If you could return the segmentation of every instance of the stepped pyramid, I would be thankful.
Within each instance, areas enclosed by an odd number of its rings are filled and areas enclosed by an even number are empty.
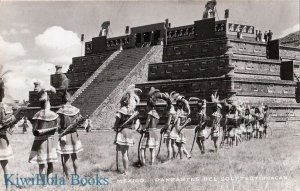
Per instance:
[[[69,71],[63,75],[58,67],[56,74],[51,75],[51,83],[57,90],[57,94],[50,94],[52,109],[57,110],[61,104],[61,96],[63,92],[61,88],[61,79],[69,78],[71,82],[68,90],[72,95],[72,104],[80,108],[83,115],[90,115],[96,128],[107,129],[112,127],[121,96],[129,84],[134,84],[143,91],[141,98],[142,102],[138,107],[142,121],[146,116],[146,96],[152,86],[164,92],[176,91],[188,97],[198,97],[210,101],[210,95],[217,90],[221,99],[254,105],[269,105],[273,121],[300,121],[300,83],[298,79],[300,75],[300,48],[279,45],[279,40],[273,40],[266,43],[257,40],[255,33],[255,26],[240,24],[234,22],[229,19],[216,21],[215,18],[206,18],[189,25],[171,28],[168,22],[158,23],[131,28],[131,34],[110,38],[103,36],[96,37],[85,43],[85,56],[73,58]],[[37,86],[35,91],[30,91],[30,106],[27,110],[27,115],[30,119],[39,107]],[[164,104],[159,104],[158,111],[162,116],[162,124],[164,120]],[[196,114],[195,103],[191,102],[191,116],[194,120]]]

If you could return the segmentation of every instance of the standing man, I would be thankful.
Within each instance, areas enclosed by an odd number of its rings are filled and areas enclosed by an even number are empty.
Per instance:
[[[142,165],[145,165],[145,161],[146,149],[149,148],[151,158],[150,165],[153,165],[155,161],[155,149],[159,144],[159,131],[157,128],[158,123],[160,118],[155,108],[156,102],[154,99],[150,98],[147,102],[147,107],[148,111],[146,123],[144,127],[142,129],[145,133],[145,134],[141,147]]]
[[[267,31],[265,31],[264,36],[265,43],[266,42],[268,42],[268,35]]]
[[[200,100],[200,103],[198,103],[200,110],[197,114],[197,120],[198,124],[195,130],[196,130],[197,134],[197,138],[196,141],[201,152],[201,154],[204,154],[205,152],[205,148],[204,144],[206,136],[207,136],[206,129],[206,122],[207,118],[206,111],[206,100],[204,99],[205,100]]]
[[[183,158],[183,154],[185,154],[189,160],[191,157],[184,145],[186,143],[186,139],[183,133],[180,128],[182,128],[182,127],[186,122],[190,113],[190,107],[188,102],[182,95],[178,95],[176,99],[176,114],[178,119],[176,121],[175,127],[177,131],[178,136],[176,140],[176,143],[178,147],[178,150],[180,158],[181,159]]]
[[[10,126],[10,124],[14,122],[16,120],[14,116],[13,114],[12,116],[13,111],[11,107],[7,105],[2,102],[5,94],[4,93],[5,89],[4,84],[4,82],[2,78],[0,78],[0,160],[1,166],[3,170],[4,175],[3,177],[8,174],[9,174],[8,169],[8,160],[12,158],[13,158],[13,152],[9,141],[7,137],[7,131]],[[6,190],[8,189],[8,185],[6,185]]]
[[[273,33],[270,29],[267,35],[268,39],[268,41],[270,41],[272,40]]]
[[[116,145],[116,158],[117,168],[118,166],[118,152],[120,151],[122,154],[122,158],[124,170],[123,174],[126,175],[128,170],[128,157],[129,147],[132,147],[134,144],[134,131],[139,128],[140,124],[139,120],[135,118],[134,114],[136,113],[135,108],[136,110],[136,105],[139,104],[140,100],[139,96],[136,94],[141,92],[141,90],[137,88],[136,89],[134,85],[130,85],[132,86],[129,86],[120,100],[121,108],[117,111],[115,124],[113,129],[116,131],[115,141],[114,142]]]
[[[93,128],[92,122],[89,115],[88,116],[87,114],[86,119],[84,122],[84,127],[86,131],[86,133],[91,132]]]
[[[263,126],[263,136],[266,137],[267,137],[267,129],[269,125],[270,116],[269,109],[268,105],[265,105],[264,110]]]
[[[27,131],[27,130],[29,126],[28,125],[28,121],[26,115],[24,118],[23,126],[22,124],[23,130],[23,134],[28,132]]]
[[[35,136],[33,144],[31,150],[29,158],[29,163],[37,163],[39,166],[39,173],[44,184],[48,184],[47,183],[48,177],[51,177],[53,170],[53,163],[57,161],[57,156],[56,147],[57,143],[55,142],[54,135],[58,126],[58,115],[54,112],[50,110],[50,100],[45,90],[42,90],[42,94],[39,100],[41,104],[41,110],[36,113],[33,118],[34,121],[33,126],[33,133]],[[47,163],[46,178],[44,171]]]
[[[258,36],[258,41],[262,42],[262,33],[259,29]]]
[[[62,98],[62,102],[64,105],[56,112],[59,116],[59,122],[58,126],[59,140],[58,144],[57,151],[61,156],[62,163],[64,175],[65,175],[68,180],[69,178],[69,167],[67,163],[71,157],[74,171],[74,174],[77,174],[78,170],[78,160],[77,153],[83,151],[82,144],[78,137],[76,122],[77,123],[79,122],[81,117],[79,109],[73,106],[69,103],[70,97],[69,93],[66,90]]]
[[[177,120],[176,113],[175,109],[172,103],[173,99],[173,93],[170,94],[170,95],[167,93],[165,93],[166,97],[165,100],[167,103],[166,109],[167,115],[168,117],[167,122],[163,130],[165,132],[164,135],[164,139],[166,140],[167,152],[168,159],[167,162],[171,161],[171,159],[175,159],[176,157],[176,140],[178,136],[175,126]]]
[[[210,135],[211,135],[211,139],[214,143],[215,151],[216,153],[218,150],[218,144],[217,144],[220,133],[220,124],[222,117],[221,111],[222,107],[220,103],[219,102],[219,96],[217,96],[217,91],[216,93],[211,95],[212,102],[214,103],[213,113],[211,117],[212,121],[212,127]]]

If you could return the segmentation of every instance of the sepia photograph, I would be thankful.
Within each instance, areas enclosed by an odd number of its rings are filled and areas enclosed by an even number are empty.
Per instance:
[[[55,1],[0,0],[0,191],[87,191],[178,191],[229,191],[300,191],[300,0],[133,0]]]

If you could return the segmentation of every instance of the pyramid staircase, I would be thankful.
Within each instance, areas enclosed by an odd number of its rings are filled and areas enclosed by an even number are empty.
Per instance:
[[[82,86],[72,97],[72,105],[80,108],[82,116],[88,115],[92,115],[98,108],[101,104],[119,85],[134,68],[142,61],[144,57],[151,53],[151,50],[157,47],[144,47],[146,48],[131,49],[127,49],[113,53],[95,72]]]

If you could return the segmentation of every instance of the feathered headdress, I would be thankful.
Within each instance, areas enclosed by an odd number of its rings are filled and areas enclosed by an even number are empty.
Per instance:
[[[40,102],[45,104],[45,110],[50,110],[51,105],[50,104],[50,99],[48,93],[49,92],[56,93],[56,89],[52,86],[50,86],[49,89],[42,88],[38,93],[40,94],[39,102],[40,100]]]
[[[136,89],[134,84],[128,87],[123,94],[123,95],[120,101],[121,105],[122,106],[120,107],[125,106],[127,107],[129,111],[134,111],[136,105],[140,103],[140,99],[138,95],[139,94],[143,91],[137,87]]]
[[[219,95],[217,94],[217,90],[215,93],[211,95],[211,99],[213,103],[215,103],[217,107],[222,108],[222,104],[221,106],[219,99]]]
[[[178,94],[180,93],[175,93],[177,94],[174,94],[174,99],[175,97],[176,103],[177,105],[181,105],[182,103],[183,109],[189,116],[190,112],[190,107],[188,102],[183,95]]]
[[[4,99],[5,93],[5,78],[4,78],[6,74],[11,72],[12,71],[8,70],[2,73],[1,70],[2,70],[2,66],[0,69],[1,74],[0,72],[0,102],[2,102],[3,97]]]

